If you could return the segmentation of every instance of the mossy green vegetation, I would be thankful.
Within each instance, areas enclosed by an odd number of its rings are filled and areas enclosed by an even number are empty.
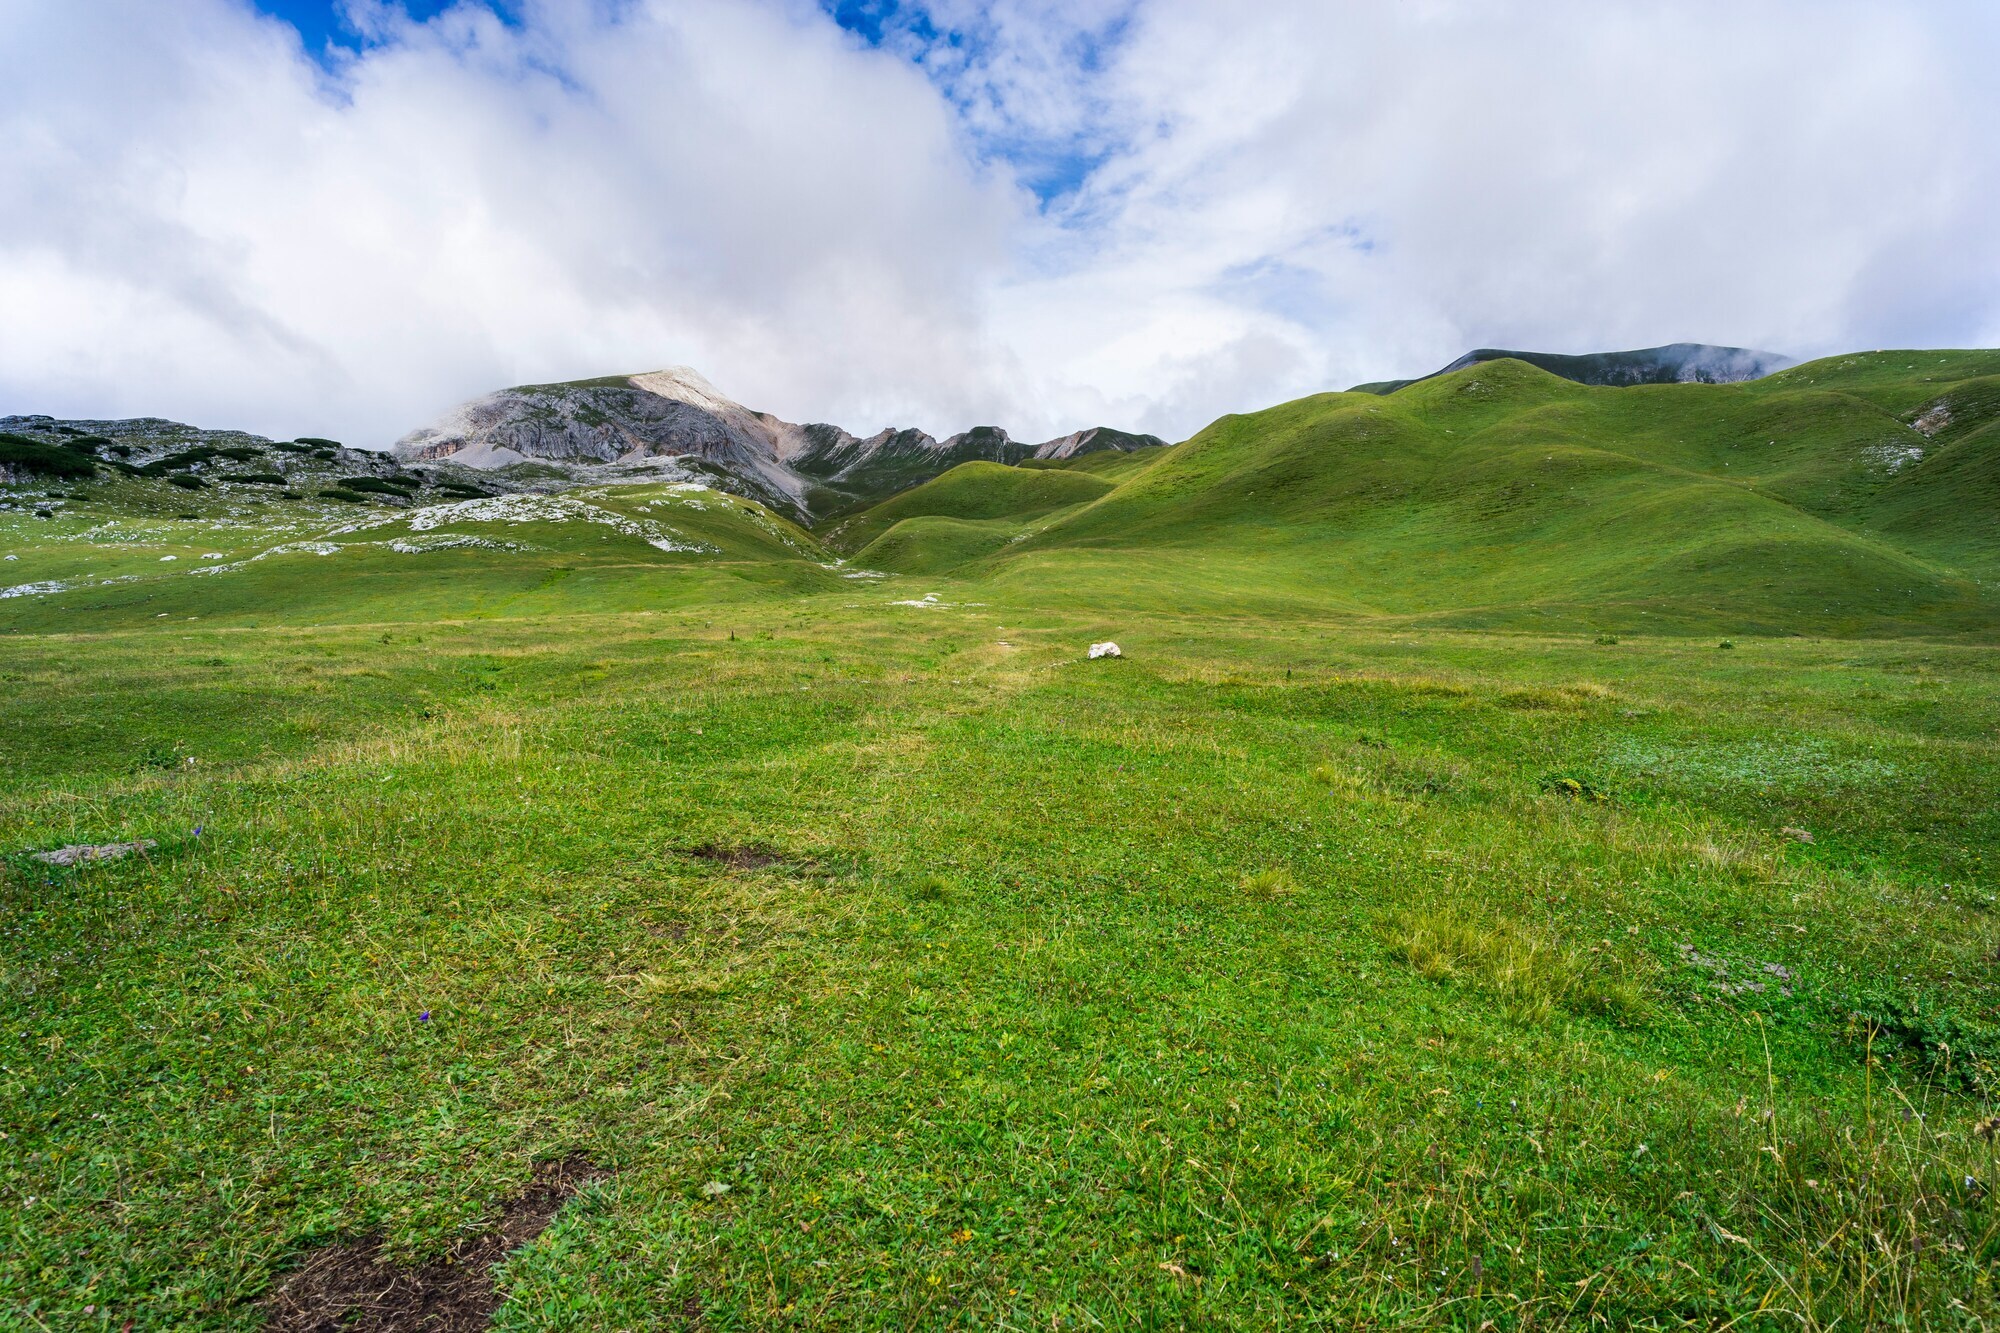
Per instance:
[[[261,1328],[263,1299],[322,1244],[378,1234],[402,1261],[446,1254],[543,1162],[581,1153],[610,1171],[502,1269],[500,1328],[1411,1327],[1977,1327],[2000,1318],[1993,1083],[2000,1043],[2000,679],[1976,523],[1887,497],[1982,432],[1978,360],[1938,390],[1860,358],[1731,388],[1580,390],[1495,363],[1353,406],[1343,394],[1222,422],[1187,445],[1109,468],[961,469],[909,494],[862,554],[959,528],[967,554],[910,574],[852,559],[763,507],[701,486],[650,484],[416,504],[258,503],[218,469],[198,493],[117,475],[8,493],[0,569],[0,1322],[47,1328]],[[1877,478],[1786,434],[1796,415],[1911,429],[1948,397],[1923,459]],[[1966,590],[1952,606],[1874,591],[1871,560]],[[32,852],[141,839],[156,845],[121,859],[57,868]],[[1812,558],[1752,575],[1735,543],[1747,528]],[[1561,474],[1577,491],[1548,514],[1512,486]],[[1761,435],[1761,472],[1742,484],[1710,474]],[[1701,434],[1680,393],[1708,393],[1734,424]],[[1598,615],[1591,587],[1653,589]],[[1670,506],[1731,525],[1675,534]],[[1410,554],[1356,577],[1400,533]]]

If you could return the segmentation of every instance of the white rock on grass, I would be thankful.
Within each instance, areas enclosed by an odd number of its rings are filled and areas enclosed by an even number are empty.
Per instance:
[[[1122,652],[1116,642],[1106,641],[1106,642],[1091,644],[1088,655],[1090,659],[1109,658],[1117,658],[1122,657]]]
[[[34,853],[34,859],[50,865],[66,867],[81,863],[120,858],[131,853],[148,850],[157,845],[153,840],[142,839],[129,842],[92,845],[84,844],[72,845],[49,851]]]

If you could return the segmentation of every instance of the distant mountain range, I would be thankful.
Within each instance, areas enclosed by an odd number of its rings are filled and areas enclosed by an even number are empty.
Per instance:
[[[202,430],[160,420],[58,421],[45,417],[0,417],[0,481],[123,474],[134,484],[156,483],[162,505],[205,486],[250,502],[417,504],[438,497],[565,490],[573,486],[626,482],[697,483],[736,493],[813,527],[854,536],[882,525],[849,523],[862,511],[970,462],[1047,467],[1094,454],[1122,469],[1120,456],[1157,452],[1168,443],[1158,437],[1098,426],[1040,442],[1019,441],[997,426],[980,426],[940,439],[918,429],[884,429],[864,438],[827,423],[792,424],[729,399],[691,368],[677,367],[656,372],[504,389],[462,405],[433,426],[410,432],[387,453],[342,448],[325,439],[275,442],[233,431]],[[1577,384],[1609,386],[1678,383],[1733,383],[1762,378],[1792,363],[1776,354],[1729,347],[1679,344],[1635,351],[1572,355],[1478,349],[1422,380],[1357,385],[1357,391],[1388,395],[1418,383],[1502,360],[1518,361]],[[1021,482],[1025,494],[1040,495],[1057,482]],[[983,512],[984,498],[966,500],[967,513]]]
[[[722,485],[805,520],[817,521],[872,503],[970,460],[1013,464],[1030,459],[1064,459],[1106,450],[1124,452],[1165,446],[1158,438],[1099,426],[1038,443],[1020,442],[998,427],[980,426],[940,440],[918,429],[885,429],[863,439],[825,423],[793,424],[736,403],[687,366],[650,373],[504,389],[463,405],[433,426],[412,432],[395,445],[396,456],[411,462],[442,460],[487,469],[523,464],[646,466],[671,459],[674,466],[697,468]]]
[[[1487,362],[1506,359],[1521,360],[1559,377],[1585,385],[1616,387],[1686,383],[1738,383],[1759,379],[1797,364],[1792,358],[1773,353],[1740,348],[1688,343],[1628,351],[1572,355],[1486,348],[1474,350],[1432,374],[1415,379],[1383,381],[1357,385],[1352,391],[1386,395],[1413,384]]]

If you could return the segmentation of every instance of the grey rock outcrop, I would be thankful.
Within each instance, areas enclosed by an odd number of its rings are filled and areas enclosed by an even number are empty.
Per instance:
[[[908,488],[963,462],[980,460],[1014,464],[1033,458],[1064,459],[1108,449],[1123,451],[1164,446],[1163,439],[1099,427],[1036,444],[1014,440],[1000,427],[982,426],[939,440],[918,429],[885,429],[863,439],[827,423],[792,424],[732,401],[690,368],[677,367],[653,373],[505,389],[462,405],[437,424],[407,434],[394,448],[398,457],[411,461],[444,461],[490,469],[529,463],[630,468],[665,460],[706,473],[715,483],[808,520],[823,519]]]

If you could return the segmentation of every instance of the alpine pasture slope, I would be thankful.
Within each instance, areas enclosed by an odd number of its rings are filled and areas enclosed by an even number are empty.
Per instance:
[[[1025,502],[1012,514],[986,514],[961,495],[978,482],[997,490],[1004,474],[960,469],[868,512],[903,518],[857,558],[887,568],[965,568],[1006,587],[1097,600],[1113,592],[1154,606],[1260,609],[1304,603],[1451,625],[1809,634],[1991,633],[2000,610],[2000,353],[1888,353],[1815,363],[1748,384],[1596,388],[1573,384],[1515,360],[1485,363],[1388,394],[1329,394],[1218,422],[1174,450],[1139,458],[1120,486],[1061,512]]]
[[[1748,384],[1590,389],[1499,360],[1380,395],[1328,395],[1220,422],[1170,450],[956,470],[820,533],[688,480],[452,499],[409,484],[319,508],[125,475],[14,487],[0,521],[5,987],[0,993],[0,1311],[21,1328],[282,1328],[325,1247],[377,1237],[390,1264],[423,1265],[487,1230],[540,1164],[582,1154],[606,1171],[495,1272],[498,1328],[1400,1327],[1980,1327],[2000,1317],[1993,1086],[2000,1049],[2000,676],[1993,591],[2000,354],[1931,352],[1839,357]],[[31,851],[142,838],[149,854],[61,869]]]

